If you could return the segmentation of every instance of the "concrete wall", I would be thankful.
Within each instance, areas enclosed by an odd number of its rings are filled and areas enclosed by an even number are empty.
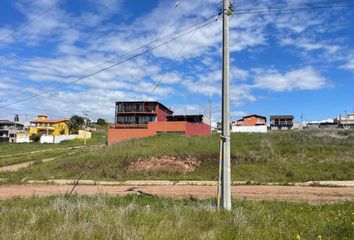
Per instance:
[[[141,138],[155,135],[159,133],[173,133],[187,135],[189,136],[194,135],[210,135],[210,125],[203,123],[191,123],[183,121],[172,121],[170,122],[150,122],[147,124],[147,128],[136,128],[124,129],[108,128],[108,144],[111,144],[131,139],[137,138]]]
[[[15,142],[18,143],[30,143],[30,138],[28,134],[27,135],[25,134],[18,134],[16,137],[16,138]]]
[[[61,141],[68,140],[76,139],[79,136],[77,135],[68,135],[52,136],[42,135],[40,141],[40,143],[60,143]]]
[[[86,137],[86,139],[90,139],[92,137],[92,133],[90,131],[86,131],[86,135],[85,134],[85,130],[79,130],[78,133],[78,139],[84,139]]]
[[[232,126],[232,130],[230,131],[235,132],[247,132],[251,133],[255,132],[256,133],[266,133],[267,131],[267,126]]]
[[[210,135],[211,131],[211,128],[209,124],[203,123],[191,123],[187,122],[186,125],[186,135],[190,136],[193,135]]]

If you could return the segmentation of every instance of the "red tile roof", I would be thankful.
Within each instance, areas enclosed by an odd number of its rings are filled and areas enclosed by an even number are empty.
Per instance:
[[[30,122],[33,123],[56,123],[65,122],[69,122],[69,120],[67,119],[46,119],[40,120],[42,119],[37,119]]]

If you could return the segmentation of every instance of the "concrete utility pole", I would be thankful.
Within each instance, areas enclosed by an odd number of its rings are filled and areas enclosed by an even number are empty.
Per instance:
[[[86,139],[87,125],[87,119],[88,113],[84,112],[83,113],[85,117],[84,120],[85,125],[84,136],[84,143],[86,146]]]
[[[223,58],[222,63],[222,132],[221,136],[222,146],[222,165],[221,188],[221,207],[227,210],[231,210],[231,173],[230,150],[230,84],[229,73],[230,69],[229,56],[229,17],[232,13],[229,0],[223,0],[223,10],[222,14],[223,18],[223,41],[222,54]]]

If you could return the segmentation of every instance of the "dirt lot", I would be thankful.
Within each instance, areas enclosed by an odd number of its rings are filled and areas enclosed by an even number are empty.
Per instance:
[[[328,203],[342,201],[354,201],[354,187],[312,187],[290,186],[232,186],[232,196],[239,199],[258,200],[270,200],[299,201],[305,201],[311,203]],[[75,189],[75,193],[91,195],[98,193],[106,193],[110,195],[123,195],[131,193],[143,193],[167,197],[188,197],[192,196],[196,198],[211,198],[216,196],[216,186],[139,186],[135,187],[129,186],[110,186],[88,185],[80,185]],[[64,194],[72,189],[72,185],[34,185],[28,184],[26,185],[6,185],[0,186],[0,199],[7,199],[19,196],[23,197],[56,195],[59,194]]]

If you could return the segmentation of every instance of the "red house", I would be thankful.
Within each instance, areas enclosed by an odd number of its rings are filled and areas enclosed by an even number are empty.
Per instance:
[[[210,125],[203,122],[203,115],[173,115],[173,111],[168,108],[159,102],[153,101],[146,102],[142,101],[131,101],[129,102],[116,102],[115,123],[110,125],[108,131],[108,144],[111,144],[135,138],[141,138],[155,135],[165,133],[183,135],[189,136],[194,135],[210,135]]]
[[[257,126],[266,125],[266,117],[260,115],[254,114],[246,116],[245,116],[241,119],[236,121],[235,125],[238,126]]]

